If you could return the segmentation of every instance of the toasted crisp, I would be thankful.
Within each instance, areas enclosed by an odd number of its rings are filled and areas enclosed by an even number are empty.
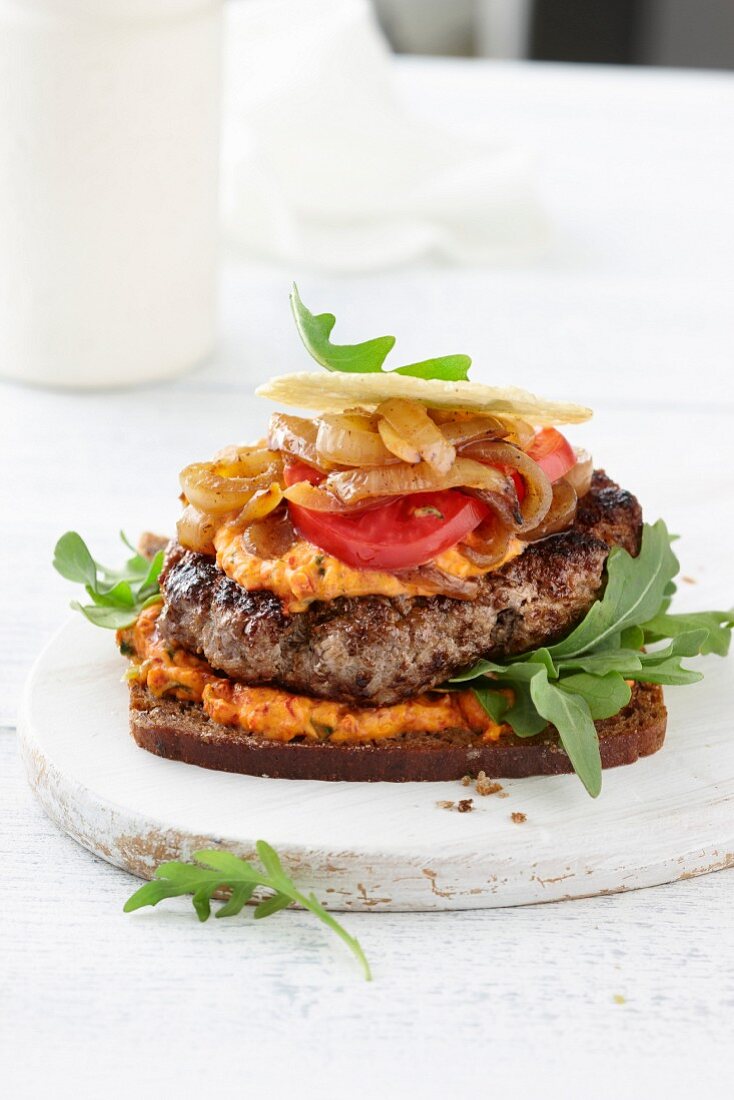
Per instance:
[[[278,376],[258,387],[256,394],[286,405],[325,412],[340,411],[355,405],[373,407],[390,398],[404,398],[416,400],[429,407],[446,407],[519,417],[539,426],[582,422],[591,418],[592,410],[575,404],[551,401],[516,387],[496,387],[468,381],[453,382],[423,379],[391,373],[345,373],[321,371],[317,372],[304,372]]]

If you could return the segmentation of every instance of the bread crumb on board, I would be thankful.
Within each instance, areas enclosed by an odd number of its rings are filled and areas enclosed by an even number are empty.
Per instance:
[[[500,792],[504,789],[500,783],[489,779],[483,771],[478,774],[475,786],[477,793],[482,796],[486,796]]]
[[[474,808],[472,798],[459,800],[458,803],[451,800],[440,800],[436,802],[437,807],[449,810],[453,810],[454,808],[460,813],[464,813],[472,811]]]
[[[485,796],[501,792],[503,789],[501,784],[488,778],[483,770],[477,774],[475,781],[470,775],[465,775],[461,780],[462,785],[465,787],[471,786],[473,781],[478,795]]]
[[[697,583],[695,578],[689,575],[681,575],[681,579],[685,584],[693,585]]]
[[[459,800],[458,803],[451,800],[440,800],[436,802],[437,807],[452,810],[455,808],[459,813],[464,813],[472,811],[474,808],[472,798]]]
[[[508,792],[504,791],[502,784],[489,778],[483,770],[478,772],[475,778],[468,774],[464,775],[460,781],[463,787],[470,787],[473,783],[476,794],[483,796],[496,795],[501,798],[508,797]],[[456,801],[449,800],[439,800],[436,804],[439,808],[450,809],[456,808],[459,812],[464,813],[475,809],[472,798]]]
[[[524,823],[527,819],[526,814],[518,811],[516,811],[511,814],[511,820],[515,823]]]
[[[613,999],[614,1003],[618,1005],[622,1005],[626,1003],[626,998],[621,994],[614,994]]]

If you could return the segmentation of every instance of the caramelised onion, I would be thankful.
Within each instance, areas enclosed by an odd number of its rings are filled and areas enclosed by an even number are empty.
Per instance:
[[[528,530],[537,526],[543,519],[550,506],[552,498],[552,488],[548,477],[534,461],[515,445],[505,442],[481,442],[469,444],[462,449],[455,465],[462,461],[477,460],[475,464],[487,463],[490,467],[498,467],[503,470],[516,471],[524,482],[525,494],[520,506],[522,518],[521,530]]]
[[[590,488],[593,472],[593,460],[590,454],[585,450],[578,448],[575,451],[577,458],[576,464],[566,473],[565,478],[573,487],[579,499],[586,495]]]
[[[315,447],[321,458],[338,465],[355,466],[373,466],[398,463],[399,458],[389,450],[378,432],[372,425],[370,417],[357,414],[338,414],[336,415],[324,415],[318,419]]]
[[[282,478],[282,458],[271,450],[239,448],[236,459],[188,465],[180,474],[180,483],[188,502],[203,512],[216,515],[241,509],[257,490],[267,488]]]
[[[513,443],[525,451],[536,434],[535,428],[526,421],[516,417],[498,417],[501,423],[505,426],[507,442]]]
[[[343,503],[351,504],[377,497],[394,496],[464,487],[481,489],[507,496],[511,499],[516,496],[514,486],[510,478],[500,470],[469,458],[459,456],[446,473],[439,473],[424,461],[412,466],[404,464],[380,468],[348,470],[332,473],[320,487],[333,494]]]
[[[378,422],[378,431],[384,445],[395,458],[409,464],[417,464],[421,458],[419,451],[396,431],[386,419],[380,418]]]
[[[444,422],[439,425],[441,433],[448,442],[457,447],[473,440],[485,439],[489,441],[503,439],[508,433],[506,428],[494,417],[485,415],[471,416],[453,421]]]
[[[236,518],[230,522],[229,526],[237,530],[243,530],[250,524],[264,518],[276,509],[281,503],[283,499],[283,489],[279,484],[273,483],[266,489],[256,491]]]
[[[518,537],[524,541],[536,541],[555,533],[564,530],[572,524],[575,518],[577,505],[577,497],[574,489],[567,479],[563,478],[552,484],[552,502],[542,521],[534,529],[518,531]]]
[[[258,455],[262,452],[268,450],[267,439],[261,438],[260,440],[252,444],[243,445],[233,444],[226,445],[214,454],[212,458],[213,462],[227,465],[231,465],[245,459],[253,455]]]
[[[314,467],[325,470],[330,468],[330,463],[322,458],[316,448],[318,427],[315,420],[277,413],[270,417],[268,436],[268,445],[272,448],[301,459]]]
[[[370,504],[381,504],[386,502],[386,498],[382,497],[372,502],[360,499],[352,503],[346,503],[329,490],[327,481],[317,486],[304,481],[295,483],[284,490],[283,497],[290,502],[313,511],[337,513],[341,514],[363,510]]]
[[[512,487],[504,494],[483,490],[467,488],[463,490],[467,494],[475,497],[490,507],[497,516],[511,532],[523,526],[523,520],[517,495],[513,482]]]
[[[185,508],[177,522],[177,531],[178,541],[186,548],[203,554],[214,555],[215,551],[213,539],[218,526],[218,521],[196,509],[193,505],[189,504]]]
[[[282,508],[248,525],[243,535],[244,548],[251,554],[262,559],[278,559],[296,543],[297,537],[291,522],[287,509]]]
[[[450,598],[469,600],[476,598],[478,591],[478,582],[476,578],[462,578],[446,573],[435,565],[427,564],[414,569],[396,572],[397,578],[407,584],[420,584],[432,594],[449,596]]]
[[[495,516],[490,516],[461,543],[458,548],[461,554],[474,565],[487,569],[498,564],[507,554],[512,533],[510,527]]]
[[[449,470],[456,456],[456,451],[452,444],[446,440],[436,424],[431,420],[425,407],[417,401],[400,398],[395,398],[381,403],[377,408],[377,414],[383,418],[396,435],[418,454],[430,467],[443,474]],[[381,432],[383,441],[390,448],[389,436],[385,439],[385,434]]]

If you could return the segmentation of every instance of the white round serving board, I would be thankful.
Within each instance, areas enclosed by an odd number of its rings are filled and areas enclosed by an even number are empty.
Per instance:
[[[195,850],[218,845],[250,858],[259,837],[276,847],[301,888],[314,891],[331,909],[422,910],[510,906],[630,890],[734,866],[734,733],[731,716],[731,659],[705,658],[705,682],[682,689],[666,689],[670,726],[663,751],[634,765],[605,772],[602,795],[593,802],[574,776],[501,781],[506,795],[480,796],[460,783],[362,784],[292,781],[227,774],[161,759],[137,747],[128,733],[127,690],[121,679],[125,666],[109,633],[93,628],[80,618],[69,622],[41,653],[28,682],[20,722],[21,746],[29,780],[49,816],[79,843],[110,862],[146,878],[163,859],[188,859]],[[441,808],[437,802],[474,797],[472,813]],[[527,816],[521,824],[511,820],[513,811]]]

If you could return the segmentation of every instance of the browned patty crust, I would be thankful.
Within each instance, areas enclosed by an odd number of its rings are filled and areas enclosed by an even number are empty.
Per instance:
[[[304,612],[286,615],[278,598],[270,591],[247,591],[225,576],[211,558],[171,545],[161,582],[165,603],[159,622],[166,640],[205,657],[214,668],[248,684],[274,684],[293,691],[362,706],[394,704],[435,686],[482,656],[500,659],[561,638],[582,618],[600,594],[609,547],[617,544],[636,555],[641,531],[641,509],[636,499],[597,470],[589,493],[580,503],[576,520],[571,529],[529,546],[521,556],[481,579],[477,599],[465,601],[444,597],[342,597],[329,602],[315,602]]]

